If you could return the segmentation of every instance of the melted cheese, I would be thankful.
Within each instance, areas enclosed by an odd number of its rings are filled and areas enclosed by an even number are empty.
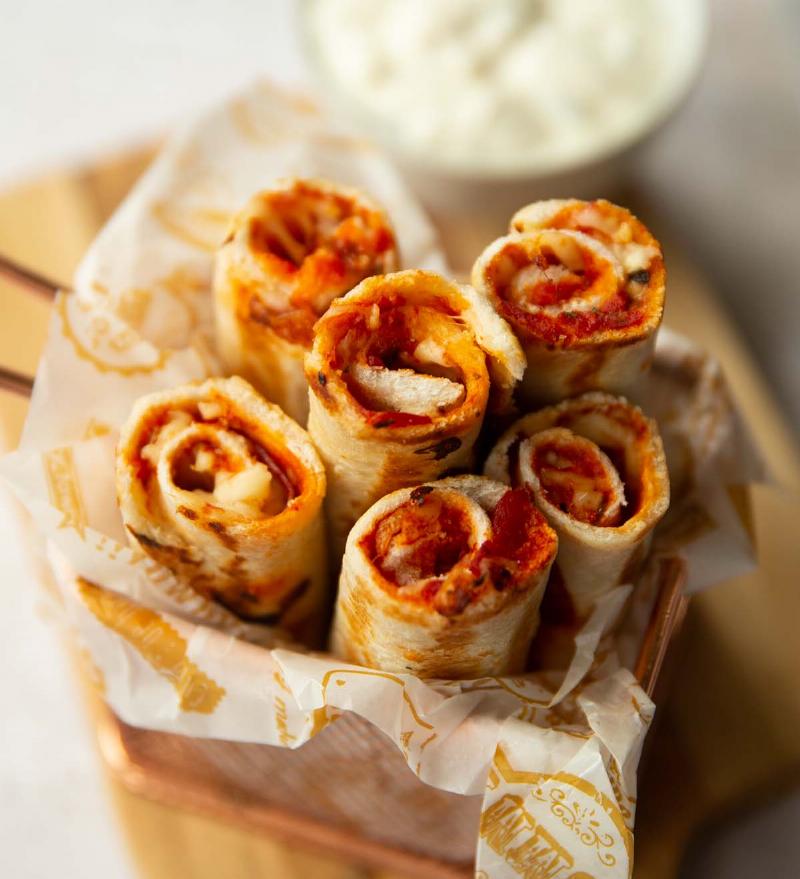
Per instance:
[[[273,485],[273,477],[268,467],[260,462],[256,462],[233,474],[220,474],[216,479],[213,494],[214,499],[223,507],[255,515],[261,512],[263,507],[270,497]]]

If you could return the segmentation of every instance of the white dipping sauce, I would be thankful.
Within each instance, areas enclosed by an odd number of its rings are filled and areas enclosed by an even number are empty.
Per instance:
[[[667,109],[683,84],[697,54],[701,28],[697,27],[698,0],[445,0],[307,0],[306,11],[307,30],[320,71],[331,87],[353,104],[365,123],[378,126],[377,137],[436,163],[464,169],[484,168],[503,171],[564,166],[606,153],[631,140]],[[694,29],[687,21],[694,10]]]

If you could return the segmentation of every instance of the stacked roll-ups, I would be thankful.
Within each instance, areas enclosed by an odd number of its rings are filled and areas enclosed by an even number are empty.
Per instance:
[[[290,179],[254,196],[233,222],[229,236],[217,255],[214,284],[218,347],[227,371],[246,377],[268,398],[303,425],[307,420],[308,398],[302,359],[313,341],[312,327],[334,298],[347,292],[366,276],[393,271],[399,264],[394,232],[384,212],[358,191],[319,180]]]
[[[631,389],[647,368],[663,308],[665,274],[659,243],[630,212],[604,201],[548,201],[529,205],[513,216],[510,234],[489,245],[473,267],[473,287],[421,270],[397,272],[395,237],[385,215],[359,193],[321,181],[289,180],[253,197],[218,254],[214,279],[219,348],[228,369],[251,377],[276,406],[241,378],[215,379],[149,395],[138,402],[121,433],[117,462],[118,499],[131,540],[194,589],[246,619],[276,624],[307,641],[314,641],[324,619],[328,558],[341,573],[332,637],[333,651],[348,661],[423,677],[462,678],[523,672],[539,620],[542,596],[554,622],[582,622],[617,585],[632,582],[670,498],[663,448],[655,424],[622,397],[587,389]],[[490,453],[483,475],[450,476],[476,468],[475,444],[488,415],[510,413],[514,394],[526,410],[545,401],[562,401],[524,416],[505,432]],[[326,547],[323,498],[331,537]],[[308,424],[308,435],[290,416]],[[489,423],[484,439],[497,436]]]
[[[539,623],[538,611],[558,540],[524,489],[515,489],[481,477],[463,475],[396,491],[378,501],[359,519],[348,538],[340,580],[332,638],[332,651],[348,661],[396,672],[410,672],[426,678],[465,678],[516,673],[524,669],[529,648]]]
[[[472,281],[476,289],[489,297],[500,314],[511,324],[525,351],[528,367],[518,390],[518,398],[528,406],[552,402],[592,389],[625,394],[634,391],[651,362],[656,333],[662,318],[666,273],[659,243],[631,212],[605,201],[553,200],[534,203],[520,210],[512,219],[510,234],[489,244],[473,266]]]
[[[306,374],[310,389],[309,431],[327,468],[329,489],[327,507],[334,560],[340,559],[349,530],[361,514],[377,500],[396,489],[432,480],[453,469],[466,469],[472,464],[473,448],[488,407],[505,407],[525,365],[523,355],[507,324],[493,311],[489,302],[467,286],[456,285],[431,272],[407,271],[368,279],[334,303],[315,327],[314,344],[306,359]]]
[[[324,617],[327,569],[322,504],[326,487],[324,468],[306,432],[274,405],[266,402],[245,380],[235,378],[217,379],[151,394],[138,400],[121,432],[117,455],[117,494],[124,522],[133,542],[198,592],[221,603],[246,619],[280,624],[286,629],[311,640]]]
[[[669,503],[669,483],[661,440],[655,423],[622,398],[594,391],[523,417],[506,430],[490,454],[483,471],[489,477],[514,486],[528,487],[540,509],[559,536],[559,551],[548,591],[563,591],[563,595],[549,596],[548,603],[559,607],[563,622],[585,619],[603,596],[622,583],[631,583],[647,551],[653,528],[665,513]]]

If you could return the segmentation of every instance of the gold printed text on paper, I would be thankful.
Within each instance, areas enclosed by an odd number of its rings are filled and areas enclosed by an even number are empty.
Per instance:
[[[581,872],[573,872],[574,858],[524,807],[522,797],[507,794],[484,811],[481,818],[480,835],[494,852],[502,857],[513,870],[524,879],[594,879],[588,874]]]
[[[187,642],[173,627],[152,610],[138,605],[117,594],[79,578],[78,583],[80,595],[88,608],[100,622],[120,635],[137,650],[152,667],[174,687],[179,697],[181,710],[211,715],[225,695],[225,690],[205,674],[186,656]]]
[[[55,307],[61,321],[63,335],[72,345],[76,355],[81,359],[92,364],[100,373],[113,373],[124,376],[151,374],[163,368],[171,353],[168,349],[157,351],[154,359],[146,363],[128,363],[127,358],[131,353],[131,349],[140,342],[140,337],[124,324],[121,328],[114,328],[108,318],[101,314],[91,314],[92,307],[84,302],[77,301],[77,308],[89,315],[88,325],[78,330],[71,319],[66,295],[60,293]],[[126,357],[126,362],[115,362],[116,358]]]
[[[213,253],[222,243],[230,218],[229,212],[216,208],[194,208],[175,206],[162,201],[152,204],[151,215],[163,230],[172,237],[198,250]]]
[[[67,447],[62,447],[43,453],[42,459],[50,503],[63,514],[58,528],[74,528],[81,540],[84,539],[87,522],[87,517],[76,469],[72,449]]]
[[[407,760],[412,751],[412,744],[417,743],[417,754],[420,758],[423,750],[437,738],[437,734],[433,729],[433,725],[421,717],[417,708],[408,693],[404,681],[399,677],[390,673],[364,669],[341,668],[329,670],[322,679],[323,700],[327,703],[330,685],[345,687],[349,680],[367,677],[386,680],[400,687],[403,700],[408,708],[411,716],[411,729],[401,731],[399,745]],[[417,763],[416,771],[419,772],[421,765],[421,758]],[[415,741],[414,735],[419,736]]]
[[[618,804],[584,778],[563,772],[554,775],[517,769],[512,766],[503,748],[498,746],[492,768],[507,784],[527,784],[531,797],[548,805],[550,813],[575,835],[581,844],[594,849],[598,860],[605,867],[612,867],[618,862],[612,851],[619,842],[631,863],[633,842],[632,835]]]

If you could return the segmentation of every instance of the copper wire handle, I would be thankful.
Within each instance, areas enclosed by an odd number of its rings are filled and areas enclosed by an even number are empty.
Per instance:
[[[661,586],[658,599],[654,608],[634,670],[634,674],[647,695],[652,697],[669,647],[673,638],[681,626],[688,606],[688,599],[684,592],[684,586],[686,578],[686,563],[679,558],[669,558],[660,562],[660,578]]]
[[[67,288],[50,279],[19,264],[5,255],[0,254],[0,274],[18,283],[26,289],[43,297],[49,301],[53,299],[59,290],[69,290]]]
[[[69,289],[44,276],[20,264],[8,257],[0,253],[0,274],[17,283],[27,291],[34,293],[48,301],[52,301],[59,290]],[[0,366],[0,389],[10,391],[24,397],[31,397],[34,381],[33,377],[4,366]]]
[[[0,389],[10,391],[24,397],[30,397],[32,392],[34,381],[33,377],[2,366],[0,366]]]

